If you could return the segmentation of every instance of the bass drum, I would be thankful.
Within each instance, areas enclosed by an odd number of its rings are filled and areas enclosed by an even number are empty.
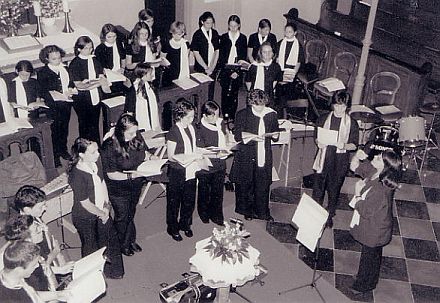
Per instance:
[[[397,146],[398,144],[399,134],[399,130],[391,126],[380,126],[373,128],[370,132],[369,138],[369,142],[379,142],[387,144],[385,145],[390,145],[390,147]]]

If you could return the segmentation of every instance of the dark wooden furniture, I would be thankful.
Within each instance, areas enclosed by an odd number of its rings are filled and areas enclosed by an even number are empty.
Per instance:
[[[377,73],[387,71],[396,73],[401,78],[401,87],[397,93],[395,105],[400,108],[405,115],[415,114],[418,108],[423,102],[424,91],[426,86],[427,76],[420,68],[405,58],[396,55],[396,51],[392,50],[398,47],[398,42],[393,39],[389,39],[379,35],[382,40],[377,41],[377,35],[373,35],[373,42],[370,52],[365,75],[365,82],[361,104],[369,105],[369,84],[372,77]],[[323,5],[320,21],[315,25],[299,19],[297,23],[299,30],[305,34],[307,42],[313,39],[321,39],[329,46],[329,53],[323,68],[321,75],[331,76],[334,72],[334,66],[333,61],[335,56],[342,51],[347,51],[354,54],[359,62],[362,46],[362,41],[365,31],[365,24],[351,16],[347,16],[339,13],[326,1]],[[355,77],[353,77],[348,85],[348,91],[352,93],[354,85],[354,81]]]
[[[168,130],[171,126],[171,121],[167,121],[171,118],[171,106],[180,98],[184,98],[193,103],[197,111],[196,115],[198,120],[200,117],[202,104],[208,100],[208,90],[209,82],[199,84],[197,87],[185,90],[173,84],[172,86],[163,88],[159,90],[159,112],[161,120],[161,125],[164,130]],[[120,115],[123,113],[124,105],[122,105],[111,108],[103,103],[103,109],[104,121],[107,121],[107,128],[116,123]]]
[[[57,176],[58,174],[54,164],[53,147],[52,143],[51,130],[50,126],[52,122],[50,119],[44,118],[40,118],[35,120],[30,121],[33,126],[33,129],[20,129],[18,132],[0,137],[0,147],[1,161],[11,155],[11,147],[14,143],[18,145],[20,152],[26,152],[30,150],[31,141],[38,143],[38,150],[36,152],[46,171],[47,179],[50,180]]]

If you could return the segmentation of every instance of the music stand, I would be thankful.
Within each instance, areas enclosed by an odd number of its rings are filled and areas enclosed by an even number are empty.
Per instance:
[[[319,290],[316,283],[323,275],[316,276],[317,265],[319,257],[320,240],[325,229],[325,223],[328,217],[328,213],[325,209],[306,194],[303,193],[301,200],[291,221],[298,226],[298,231],[296,239],[300,242],[307,248],[312,251],[315,250],[313,272],[311,282],[306,284],[282,291],[277,294],[280,295],[307,287],[310,287],[316,291],[323,302],[326,302]],[[315,235],[316,244],[312,243],[314,242],[301,237],[305,233]],[[301,230],[305,230],[305,232],[301,232]]]
[[[60,213],[59,214],[60,216],[57,221],[61,227],[61,238],[62,242],[59,245],[61,250],[74,249],[79,249],[82,247],[71,246],[67,243],[65,239],[64,224],[64,216],[62,206],[62,196],[66,191],[66,190],[70,188],[67,185],[61,192],[58,196],[59,208]]]

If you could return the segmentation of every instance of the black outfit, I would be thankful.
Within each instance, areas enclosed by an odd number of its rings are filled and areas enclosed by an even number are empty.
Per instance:
[[[210,158],[211,162],[213,166],[208,169],[210,171],[202,170],[197,173],[198,185],[197,210],[199,215],[203,222],[211,221],[222,226],[224,220],[223,211],[223,188],[225,179],[226,167],[226,160],[224,159]],[[210,130],[201,123],[197,125],[197,146],[202,147],[218,147],[219,144],[217,131]]]
[[[72,96],[73,101],[73,106],[78,117],[79,131],[79,136],[83,138],[91,140],[100,143],[99,124],[99,120],[101,104],[93,105],[90,92],[89,90],[78,90],[78,94]],[[83,59],[77,56],[71,62],[69,66],[69,74],[72,88],[74,86],[73,81],[81,81],[92,78],[88,74],[88,59]],[[103,69],[96,57],[93,57],[93,61],[96,75],[94,75],[97,79],[100,74],[103,74]],[[98,90],[101,100],[102,98],[102,89],[98,86]]]
[[[110,87],[111,93],[107,93],[103,92],[103,99],[111,98],[117,96],[125,96],[125,103],[131,102],[135,102],[136,95],[133,86],[128,87],[121,81],[113,82]],[[106,43],[102,43],[96,47],[95,54],[96,58],[100,63],[103,68],[109,69],[113,69],[113,47],[109,47],[104,44]],[[125,60],[126,56],[126,52],[122,44],[119,40],[116,40],[116,46],[121,60]],[[110,125],[109,121],[104,121],[104,134],[109,130],[108,126]]]
[[[96,251],[105,246],[107,247],[106,254],[110,261],[105,264],[104,271],[107,278],[123,277],[124,273],[124,268],[118,235],[111,217],[110,216],[105,224],[95,215],[86,210],[80,202],[89,199],[90,203],[95,203],[95,198],[93,178],[91,174],[74,167],[70,173],[69,178],[69,183],[72,188],[74,195],[74,202],[72,210],[72,221],[79,234],[81,242],[81,257],[84,257]],[[103,179],[102,167],[100,161],[98,161],[98,176]]]
[[[33,78],[29,78],[29,81],[23,82],[23,86],[25,91],[27,100],[27,104],[29,104],[37,101],[37,98],[40,97],[40,91],[39,82]],[[15,81],[9,82],[8,91],[8,96],[9,102],[17,102],[16,84]],[[29,112],[29,118],[39,118],[39,112],[43,109],[36,109]],[[18,117],[17,109],[14,109],[14,113],[15,117]]]
[[[146,58],[146,46],[143,46],[139,45],[139,49],[136,52],[133,48],[133,43],[127,46],[126,50],[126,54],[127,56],[131,56],[132,60],[132,63],[138,63],[145,62]],[[135,79],[134,70],[135,69],[129,70],[131,69],[126,69],[125,74],[133,83]],[[156,68],[155,71],[156,78],[155,81],[158,81],[160,77],[160,68]],[[155,49],[151,49],[154,55],[156,51]]]
[[[6,287],[0,282],[0,301],[3,303],[33,303],[32,299],[28,296],[27,292],[22,288],[14,289],[10,289]]]
[[[277,64],[274,59],[269,66],[264,66],[264,90],[268,96],[270,101],[268,106],[274,108],[274,87],[273,85],[275,81],[278,82],[282,80],[282,74],[281,69],[278,63]],[[252,64],[249,69],[246,75],[246,82],[251,82],[251,89],[254,89],[257,73],[257,65]]]
[[[337,153],[337,147],[328,145],[327,148],[322,173],[315,173],[314,178],[313,193],[312,198],[322,206],[326,189],[328,194],[328,206],[329,218],[332,218],[335,214],[338,202],[340,191],[350,164],[350,154],[349,150],[344,153]],[[351,121],[348,144],[352,143],[357,146],[359,141],[359,130],[357,121],[350,117]],[[332,115],[330,126],[330,130],[334,130],[338,131],[342,118],[338,118]],[[323,127],[328,115],[324,116],[321,116],[315,124],[319,127]]]
[[[162,76],[162,83],[163,87],[172,85],[172,81],[179,78],[181,61],[181,48],[177,49],[173,48],[170,44],[169,40],[165,40],[162,46],[162,52],[166,54],[166,59],[172,64],[163,70],[165,71]],[[190,50],[190,46],[189,42],[186,42],[188,49],[188,53]]]
[[[257,60],[257,56],[259,49],[261,45],[258,38],[258,32],[254,33],[249,36],[248,44],[248,48],[252,48],[252,57],[256,60]],[[269,33],[266,40],[268,42],[271,44],[274,55],[278,54],[277,53],[277,40],[276,36],[272,33]]]
[[[115,150],[115,144],[112,138],[107,139],[103,144],[102,149],[102,160],[106,183],[108,188],[109,198],[115,213],[114,223],[117,230],[122,250],[129,248],[131,244],[136,243],[136,230],[134,222],[134,218],[138,201],[140,196],[144,180],[144,178],[137,178],[126,180],[122,180],[118,181],[109,179],[107,174],[113,172],[121,172],[129,170],[135,170],[144,160],[147,147],[141,135],[138,133],[135,139],[143,143],[136,149],[132,149],[127,147],[128,157],[126,158]]]
[[[294,80],[293,82],[283,83],[284,84],[279,83],[277,84],[276,93],[276,109],[278,113],[278,117],[282,118],[283,109],[285,108],[287,100],[294,100],[299,98],[300,92],[296,85]],[[294,42],[292,40],[291,42],[287,41],[286,44],[285,54],[284,58],[279,58],[279,61],[283,60],[284,64],[285,62],[284,68],[294,69],[296,65],[291,65],[285,64],[288,58]],[[302,66],[305,62],[305,56],[303,48],[301,44],[297,41],[295,42],[298,43],[298,61]],[[280,40],[276,46],[279,52],[282,40]]]
[[[40,96],[44,99],[46,104],[50,109],[50,114],[53,121],[51,125],[53,150],[55,161],[64,154],[68,154],[67,143],[69,124],[71,113],[72,104],[64,101],[54,101],[49,91],[56,91],[63,93],[62,85],[60,75],[52,70],[46,65],[37,71],[37,75],[40,91]]]
[[[271,138],[267,136],[264,143],[265,155],[265,163],[263,167],[259,167],[257,162],[258,156],[257,142],[251,141],[246,144],[242,143],[242,132],[246,132],[258,134],[259,124],[260,118],[253,114],[251,107],[247,107],[237,113],[235,121],[235,132],[234,137],[237,142],[241,142],[239,145],[239,149],[235,155],[230,174],[230,180],[236,183],[236,203],[235,212],[247,216],[251,217],[255,216],[261,219],[270,219],[269,201],[270,185],[272,182],[272,166],[273,160],[272,155]],[[279,131],[278,121],[275,111],[264,115],[265,133]]]
[[[200,28],[194,32],[191,43],[191,51],[198,51],[205,63],[209,66],[210,62],[208,62],[208,53],[209,45],[207,39],[203,33],[201,28]],[[212,32],[211,37],[211,42],[214,48],[214,52],[219,49],[219,36],[217,31],[213,28],[209,30]],[[212,81],[209,85],[208,100],[213,100],[214,97],[215,81]],[[195,60],[194,69],[196,72],[205,73],[205,69]],[[214,71],[210,76],[215,80],[217,71]]]
[[[238,92],[243,82],[243,75],[240,68],[234,68],[232,69],[227,67],[228,60],[232,45],[232,42],[229,38],[228,33],[224,33],[220,38],[219,57],[218,65],[220,69],[220,84],[222,88],[221,103],[222,114],[225,118],[234,119],[238,104]],[[245,35],[240,33],[240,35],[235,44],[237,51],[237,56],[235,61],[246,60],[247,56],[247,39]],[[230,75],[237,71],[238,78],[234,79]]]
[[[196,179],[184,180],[186,179],[185,175],[186,169],[176,162],[170,162],[168,169],[168,175],[169,181],[166,192],[167,196],[167,208],[166,212],[167,232],[171,235],[178,233],[180,230],[187,231],[191,229],[192,221],[192,215],[195,207],[196,189]],[[184,153],[184,145],[183,140],[177,125],[173,125],[166,136],[166,141],[171,141],[176,143],[175,154],[180,154]],[[185,131],[190,140],[193,147],[196,147],[196,142],[192,142],[192,135],[187,127]]]

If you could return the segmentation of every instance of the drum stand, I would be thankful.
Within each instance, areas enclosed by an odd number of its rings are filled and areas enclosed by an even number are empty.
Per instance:
[[[428,133],[427,139],[423,155],[420,169],[420,173],[422,172],[423,166],[425,162],[427,153],[432,149],[440,150],[438,149],[440,149],[438,145],[431,138],[432,133],[433,129],[434,122],[436,118],[436,112],[433,112],[433,116]],[[429,148],[428,146],[430,142],[434,145],[434,147],[430,149]]]

